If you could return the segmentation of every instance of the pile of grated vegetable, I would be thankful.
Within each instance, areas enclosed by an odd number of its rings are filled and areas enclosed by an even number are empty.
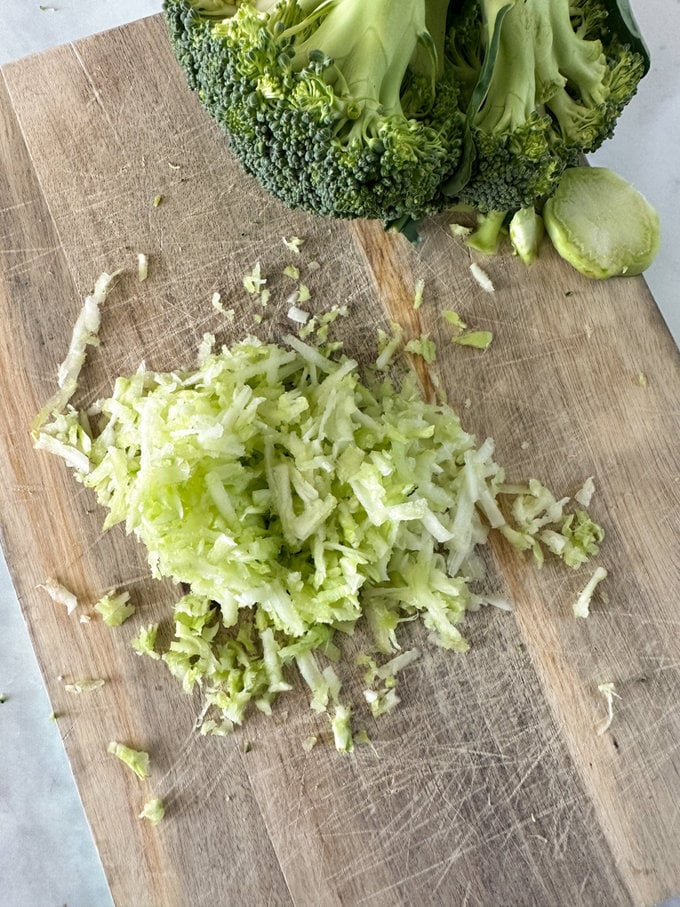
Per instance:
[[[539,564],[546,549],[576,567],[596,553],[603,533],[582,508],[566,514],[567,498],[558,501],[540,482],[508,486],[489,439],[479,446],[447,405],[424,402],[411,375],[396,385],[381,372],[367,368],[362,379],[357,363],[343,353],[287,335],[280,346],[250,337],[218,351],[204,348],[198,367],[163,374],[140,368],[133,376],[117,378],[112,396],[83,412],[70,405],[88,344],[97,343],[100,309],[115,275],[102,275],[84,306],[59,375],[60,389],[43,409],[34,426],[35,446],[61,456],[108,511],[105,528],[121,522],[145,544],[152,573],[191,587],[174,608],[175,637],[163,653],[156,651],[156,625],[141,628],[134,648],[162,659],[187,692],[202,689],[201,732],[223,735],[242,723],[251,704],[268,714],[278,695],[291,689],[291,668],[296,668],[311,692],[311,708],[329,713],[337,749],[352,750],[351,711],[332,663],[343,656],[339,641],[363,620],[375,647],[363,660],[368,666],[366,704],[376,716],[397,704],[395,674],[418,656],[417,650],[400,651],[400,623],[420,619],[438,645],[461,652],[468,646],[459,628],[467,610],[500,601],[479,591],[485,572],[477,550],[496,529],[517,549],[532,551]]]

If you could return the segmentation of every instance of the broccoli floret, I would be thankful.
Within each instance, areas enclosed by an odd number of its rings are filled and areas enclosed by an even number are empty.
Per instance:
[[[466,0],[451,18],[446,50],[455,70],[467,85],[468,113],[475,156],[470,181],[459,191],[459,199],[485,213],[526,209],[554,191],[564,170],[577,164],[581,155],[596,149],[613,131],[618,115],[634,94],[647,65],[638,40],[626,29],[622,18],[611,14],[611,5],[604,0]]]
[[[230,137],[230,146],[246,170],[286,204],[325,216],[378,218],[389,222],[407,216],[418,218],[442,208],[448,202],[439,187],[456,172],[461,155],[466,116],[459,110],[457,82],[443,52],[448,0],[261,0],[228,4],[207,0],[165,0],[164,7],[175,52],[200,100]]]

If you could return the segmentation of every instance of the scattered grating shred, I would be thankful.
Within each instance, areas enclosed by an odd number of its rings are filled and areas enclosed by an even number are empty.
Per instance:
[[[607,715],[603,722],[600,723],[597,730],[598,735],[603,735],[611,726],[613,719],[613,698],[621,698],[615,689],[615,685],[611,682],[599,684],[597,689],[605,698],[607,706]]]
[[[424,284],[424,280],[422,279],[416,280],[414,297],[413,304],[413,309],[418,310],[421,306],[423,302]]]
[[[638,375],[638,383],[640,387],[646,388],[648,385],[648,380],[645,374],[641,372]]]
[[[469,236],[472,232],[472,228],[461,224],[453,223],[448,226],[453,236],[465,238]]]
[[[594,477],[590,476],[585,481],[580,489],[574,494],[574,500],[586,508],[590,505],[592,498],[595,492]]]
[[[302,747],[305,752],[309,752],[313,749],[317,742],[317,736],[307,736],[302,742]]]
[[[495,293],[495,288],[488,274],[475,262],[470,263],[470,270],[475,280],[484,291],[488,293]]]
[[[147,279],[148,275],[149,267],[149,263],[148,256],[144,253],[139,252],[137,256],[138,264],[138,278],[139,282],[143,282]]]
[[[121,626],[136,610],[134,604],[129,603],[130,595],[126,590],[117,594],[115,590],[111,590],[98,601],[94,606],[94,610],[101,615],[103,622],[110,627]]]
[[[160,660],[160,655],[155,650],[158,627],[157,623],[150,624],[140,629],[136,637],[131,641],[131,645],[138,655],[147,655],[153,659]]]
[[[53,601],[66,606],[68,615],[72,613],[78,605],[78,601],[76,595],[54,578],[48,578],[45,583],[39,584],[37,588],[44,589]]]
[[[443,310],[442,316],[446,322],[461,331],[466,330],[467,325],[454,310]]]
[[[296,323],[303,325],[307,323],[311,316],[309,312],[299,308],[295,305],[292,305],[287,312],[287,317]]]
[[[92,692],[104,686],[106,682],[102,679],[83,679],[70,683],[64,684],[65,691],[70,693],[77,694]]]
[[[283,238],[283,242],[287,249],[295,254],[300,254],[300,248],[304,243],[304,239],[294,236],[289,239]]]
[[[403,330],[400,324],[396,322],[391,322],[392,335],[391,336],[381,329],[378,330],[378,356],[376,360],[375,366],[377,370],[382,371],[388,368],[403,341]]]
[[[162,204],[163,200],[163,196],[161,194],[157,194],[154,198],[153,201],[153,205],[154,207],[158,207]]]
[[[429,364],[433,363],[436,359],[436,346],[434,341],[430,338],[429,334],[424,334],[419,337],[410,339],[404,347],[404,352],[420,356]]]
[[[138,818],[148,820],[150,824],[154,826],[160,823],[163,819],[165,815],[165,808],[163,802],[160,798],[155,798],[145,803],[142,810],[139,814]]]
[[[283,270],[283,274],[293,280],[299,280],[300,276],[299,268],[293,265],[287,265]]]
[[[59,367],[57,380],[59,390],[49,399],[37,415],[32,426],[36,449],[44,449],[61,457],[74,468],[81,469],[87,464],[87,456],[83,457],[84,452],[81,448],[85,433],[74,426],[67,441],[40,431],[47,420],[56,413],[62,413],[76,391],[79,376],[85,361],[88,346],[99,346],[98,332],[101,324],[100,307],[106,299],[114,280],[122,272],[118,270],[111,274],[103,273],[96,280],[93,292],[86,297],[73,329],[72,336],[66,357]]]
[[[246,291],[252,295],[259,295],[267,283],[267,279],[262,276],[261,267],[261,263],[258,261],[253,267],[250,273],[243,275],[243,285]]]
[[[214,334],[206,332],[202,337],[197,350],[197,361],[199,365],[206,361],[206,360],[212,353],[215,345],[216,339]]]
[[[597,567],[591,578],[579,595],[573,606],[573,612],[575,617],[582,618],[587,618],[589,615],[589,610],[591,601],[594,591],[598,584],[606,578],[608,574],[606,569],[602,567]]]
[[[470,331],[454,337],[451,341],[457,345],[470,347],[482,350],[488,349],[492,342],[493,338],[492,332],[488,331]]]
[[[221,300],[221,294],[219,291],[215,291],[212,295],[211,299],[211,303],[214,308],[218,311],[222,313],[224,312],[224,308],[223,304]]]
[[[123,744],[113,741],[108,744],[107,752],[115,756],[126,765],[141,779],[147,778],[149,774],[150,761],[148,753],[135,750]]]

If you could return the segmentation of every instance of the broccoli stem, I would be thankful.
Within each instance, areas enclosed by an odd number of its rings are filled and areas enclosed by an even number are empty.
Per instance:
[[[466,239],[466,246],[485,254],[493,254],[497,252],[501,234],[507,214],[507,211],[492,211],[487,214],[479,215],[476,230]]]
[[[515,6],[505,17],[501,29],[497,60],[484,102],[475,122],[484,132],[511,132],[526,123],[536,106],[536,43],[531,33],[532,17],[524,14],[524,4],[519,9]],[[483,9],[487,35],[487,47],[491,41],[499,6],[504,6],[496,0],[484,0]]]
[[[570,13],[570,0],[524,0],[513,5],[503,20],[497,59],[489,89],[476,123],[485,131],[512,131],[524,124],[539,105],[546,105],[556,119],[565,138],[578,137],[589,122],[587,110],[605,102],[608,96],[607,83],[607,65],[600,40],[587,40],[575,32]],[[483,10],[489,44],[499,9],[507,4],[507,0],[483,0]]]
[[[402,114],[401,97],[402,82],[420,42],[431,41],[426,24],[426,0],[336,0],[321,4],[310,2],[304,7],[320,13],[329,10],[310,37],[296,45],[296,52],[291,64],[293,69],[299,71],[308,65],[311,51],[319,51],[334,62],[332,68],[324,77],[334,88],[336,92],[360,105],[359,116],[365,115],[369,119],[378,112],[385,116]],[[445,21],[445,4],[435,0]],[[434,81],[434,54],[429,76]]]

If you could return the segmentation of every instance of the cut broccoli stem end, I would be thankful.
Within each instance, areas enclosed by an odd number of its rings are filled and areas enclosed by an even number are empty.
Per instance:
[[[507,211],[492,211],[487,214],[479,214],[477,228],[466,240],[466,245],[470,248],[484,254],[493,254],[497,252],[507,215]]]

